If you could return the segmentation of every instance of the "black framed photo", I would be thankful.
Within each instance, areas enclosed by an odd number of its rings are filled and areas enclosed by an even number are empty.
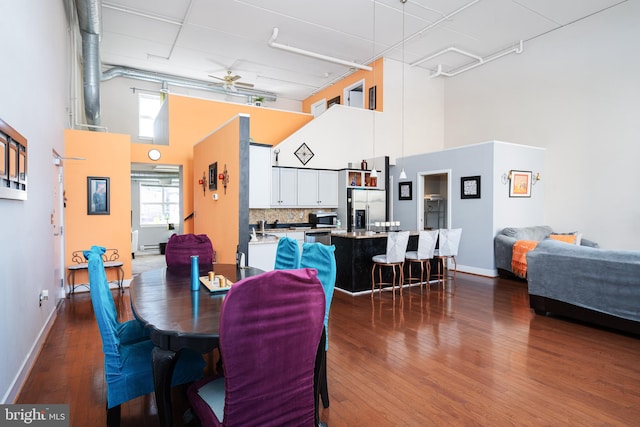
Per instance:
[[[107,177],[87,177],[87,215],[110,215],[110,189],[109,185],[110,179]]]
[[[213,191],[217,190],[217,180],[218,176],[217,171],[217,162],[215,162],[209,165],[209,191]]]
[[[373,86],[369,88],[369,110],[376,110],[376,95],[377,87]]]
[[[399,182],[399,200],[412,200],[412,182]]]
[[[481,176],[470,176],[468,177],[461,177],[461,199],[477,199],[481,198]]]

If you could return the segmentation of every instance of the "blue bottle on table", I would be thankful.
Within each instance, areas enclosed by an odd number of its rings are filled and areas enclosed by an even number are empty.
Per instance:
[[[199,256],[195,255],[191,257],[191,291],[197,291],[200,289],[199,270]]]

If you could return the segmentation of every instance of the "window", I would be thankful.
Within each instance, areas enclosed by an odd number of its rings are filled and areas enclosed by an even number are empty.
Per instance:
[[[161,97],[159,95],[145,94],[138,94],[139,118],[139,138],[144,139],[153,139],[154,133],[154,122],[162,103]]]
[[[176,186],[168,186],[140,184],[140,225],[157,225],[178,224],[180,221],[179,204],[180,200],[180,189]]]

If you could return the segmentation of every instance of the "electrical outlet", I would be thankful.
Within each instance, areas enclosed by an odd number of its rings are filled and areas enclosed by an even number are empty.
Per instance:
[[[41,306],[43,300],[48,300],[48,290],[42,290],[39,296],[39,306]]]
[[[303,212],[300,212],[299,215],[299,219],[303,219]]]

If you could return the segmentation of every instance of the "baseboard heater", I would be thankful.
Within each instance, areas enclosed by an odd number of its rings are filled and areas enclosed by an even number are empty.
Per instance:
[[[159,244],[151,244],[147,245],[142,245],[142,250],[145,251],[159,251]]]

